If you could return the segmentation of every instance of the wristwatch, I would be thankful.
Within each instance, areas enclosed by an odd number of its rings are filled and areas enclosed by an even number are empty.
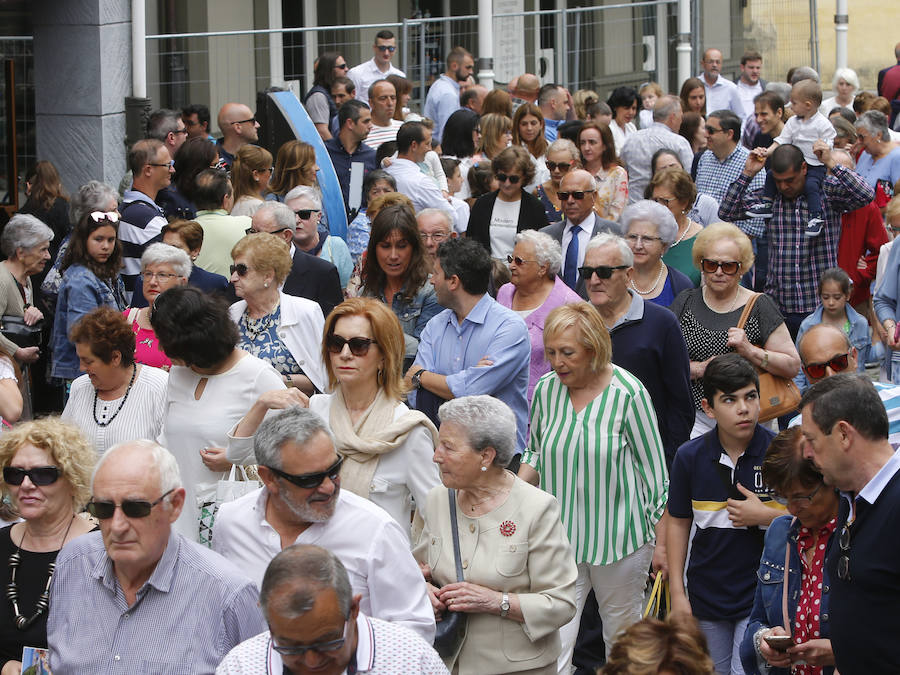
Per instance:
[[[417,389],[421,388],[421,377],[422,373],[426,372],[426,368],[422,368],[416,372],[411,378],[411,382],[414,388]]]
[[[500,616],[503,618],[507,617],[508,613],[510,609],[509,597],[508,593],[504,592],[500,603],[500,609],[501,611]]]

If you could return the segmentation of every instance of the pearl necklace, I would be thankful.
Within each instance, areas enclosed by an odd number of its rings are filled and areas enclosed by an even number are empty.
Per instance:
[[[692,222],[689,218],[685,229],[680,236],[678,236],[676,240],[671,244],[669,248],[673,248],[683,241],[683,240],[691,228]]]
[[[654,292],[659,284],[665,270],[665,266],[660,260],[660,270],[655,282],[651,288],[645,291],[638,289],[634,282],[633,278],[630,283],[633,290],[634,290],[641,295],[648,295]]]
[[[707,296],[707,289],[704,285],[701,290],[701,294],[704,302],[707,306],[711,310],[718,313],[729,313],[733,311],[737,299],[740,294],[741,290],[741,286],[738,286],[735,294],[731,302],[729,309],[725,312],[720,312],[712,307],[709,302]]]

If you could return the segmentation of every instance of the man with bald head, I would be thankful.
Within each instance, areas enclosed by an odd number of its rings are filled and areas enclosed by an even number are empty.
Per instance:
[[[537,101],[541,86],[540,81],[537,76],[529,73],[525,73],[511,80],[507,88],[513,99],[514,109],[523,103],[534,103]]]
[[[257,589],[254,583],[223,557],[173,531],[172,526],[182,511],[185,495],[176,458],[169,451],[152,441],[136,440],[113,446],[100,458],[93,475],[88,511],[99,520],[100,531],[88,533],[71,541],[58,555],[53,579],[47,629],[52,669],[58,673],[167,673],[184,672],[212,674],[231,648],[264,630],[266,625],[257,603]]]
[[[587,171],[580,169],[570,171],[564,175],[557,193],[560,199],[565,217],[563,222],[555,223],[541,229],[561,243],[563,254],[563,263],[560,275],[564,282],[586,300],[585,280],[580,277],[578,270],[584,263],[585,253],[589,240],[598,234],[605,232],[622,235],[621,229],[618,223],[600,218],[593,210],[593,198],[597,188],[596,179]]]
[[[460,93],[460,103],[461,107],[470,109],[480,116],[482,111],[482,105],[488,91],[485,86],[478,84],[473,84]]]
[[[243,104],[230,102],[223,105],[218,114],[217,123],[224,137],[216,143],[219,156],[230,169],[236,152],[242,146],[249,143],[257,143],[259,124],[249,107]]]

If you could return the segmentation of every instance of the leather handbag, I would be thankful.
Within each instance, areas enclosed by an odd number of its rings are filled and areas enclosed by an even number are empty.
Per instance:
[[[42,339],[42,332],[44,325],[44,321],[40,320],[32,325],[27,325],[22,316],[9,315],[0,316],[0,332],[17,345],[22,348],[40,346]]]
[[[457,653],[466,635],[466,630],[467,613],[447,611],[443,615],[442,620],[436,623],[436,629],[434,641],[434,648],[442,658],[449,658]],[[458,533],[455,490],[448,489],[450,517],[457,581],[464,581]]]
[[[760,409],[759,422],[765,422],[787,414],[796,411],[801,399],[801,394],[793,380],[773,374],[756,366],[759,377],[760,393]],[[746,304],[736,327],[743,329],[755,302],[761,294],[755,292]]]

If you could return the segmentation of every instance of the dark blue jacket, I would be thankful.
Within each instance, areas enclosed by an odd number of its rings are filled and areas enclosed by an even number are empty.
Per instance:
[[[753,636],[759,628],[765,627],[784,626],[782,603],[785,549],[789,537],[791,544],[788,583],[788,611],[792,622],[799,600],[801,585],[802,564],[797,549],[797,542],[800,525],[799,521],[792,522],[792,516],[783,516],[772,521],[765,535],[764,548],[757,574],[757,586],[748,625],[740,649],[742,664],[747,675],[766,675],[765,671],[759,669]],[[829,603],[831,592],[829,571],[824,571],[821,597],[820,634],[821,638],[828,638],[830,634]],[[838,535],[837,529],[829,539],[826,555],[835,548]],[[768,675],[787,675],[790,670],[782,668],[770,668]],[[833,667],[826,667],[823,671],[827,675],[833,672]]]

